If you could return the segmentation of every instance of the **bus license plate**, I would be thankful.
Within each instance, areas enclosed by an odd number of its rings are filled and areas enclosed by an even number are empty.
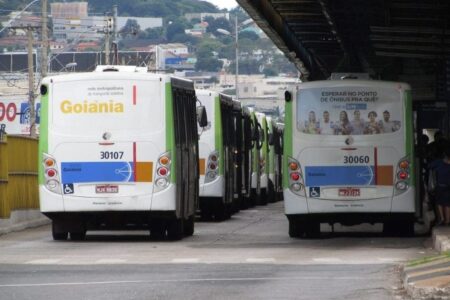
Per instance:
[[[97,185],[96,188],[96,193],[118,193],[119,191],[119,187],[116,185]]]
[[[338,192],[338,195],[341,197],[358,197],[361,195],[360,190],[359,188],[340,188]]]

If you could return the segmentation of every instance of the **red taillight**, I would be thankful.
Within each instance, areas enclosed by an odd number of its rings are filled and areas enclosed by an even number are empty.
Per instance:
[[[299,173],[292,173],[291,175],[291,179],[294,181],[296,181],[300,179],[300,177]]]
[[[398,177],[403,180],[407,179],[408,177],[408,173],[403,171],[402,171],[398,173]]]
[[[210,164],[209,165],[209,169],[211,170],[215,170],[217,166],[215,166],[217,165],[212,163]]]
[[[56,170],[54,169],[48,169],[47,172],[47,176],[50,177],[54,177],[56,174]]]
[[[162,176],[166,176],[168,173],[168,169],[164,167],[162,167],[158,169],[158,175]]]

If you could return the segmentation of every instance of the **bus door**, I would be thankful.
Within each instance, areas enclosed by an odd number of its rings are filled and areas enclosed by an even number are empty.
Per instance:
[[[223,140],[224,156],[224,164],[225,192],[225,200],[227,204],[231,204],[233,200],[234,195],[233,186],[234,179],[233,146],[233,136],[234,134],[233,129],[232,102],[231,98],[223,96],[221,93],[220,98],[221,111],[222,123]]]
[[[199,174],[198,169],[198,138],[196,116],[196,103],[195,92],[192,86],[186,86],[184,82],[172,79],[174,112],[175,143],[176,147],[175,153],[176,163],[177,207],[177,217],[181,217],[185,218],[194,214],[196,207]]]
[[[253,131],[251,118],[248,113],[244,113],[243,116],[243,175],[243,191],[246,197],[250,197],[251,183],[252,163],[251,158],[251,154],[253,146],[254,141],[253,140]]]

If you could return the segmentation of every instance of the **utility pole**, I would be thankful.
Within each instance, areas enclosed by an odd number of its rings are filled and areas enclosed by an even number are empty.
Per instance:
[[[47,75],[48,65],[48,32],[47,23],[48,19],[47,10],[47,0],[41,0],[42,4],[42,46],[41,67],[41,76],[42,78],[46,76]]]
[[[28,45],[27,47],[28,51],[28,69],[29,91],[29,97],[30,119],[30,137],[37,137],[35,128],[36,124],[35,125],[36,117],[35,106],[34,83],[34,75],[33,52],[33,34],[32,27],[28,25],[27,29]]]
[[[239,100],[238,77],[239,75],[239,58],[238,39],[238,17],[236,13],[235,20],[235,90],[236,100]]]
[[[113,33],[112,31],[114,50],[114,62],[117,66],[119,63],[118,51],[117,28],[117,23],[118,11],[118,7],[117,5],[113,5]]]
[[[111,25],[112,19],[110,15],[109,14],[111,13],[108,13],[105,20],[106,24],[105,25],[105,64],[108,65],[110,64],[110,38],[112,31],[111,32],[112,23]]]

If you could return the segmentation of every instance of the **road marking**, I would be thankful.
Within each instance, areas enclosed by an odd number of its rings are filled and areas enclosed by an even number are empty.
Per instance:
[[[405,259],[398,258],[392,257],[380,257],[382,258],[377,258],[379,261],[384,262],[395,262],[404,261]]]
[[[315,258],[311,259],[315,262],[326,263],[342,263],[342,259],[338,258],[328,257],[324,257],[322,258]]]
[[[15,287],[31,287],[54,286],[63,286],[86,285],[105,285],[128,284],[143,284],[174,283],[192,282],[235,281],[283,281],[290,280],[294,281],[305,280],[316,280],[320,281],[337,280],[341,280],[345,281],[352,280],[354,281],[359,280],[368,280],[363,276],[345,276],[341,277],[329,276],[302,276],[298,277],[253,277],[243,278],[239,277],[235,278],[213,278],[183,279],[139,280],[125,281],[81,282],[71,282],[49,283],[32,283],[10,284],[1,284],[0,288]],[[374,280],[382,280],[384,277],[370,279]]]
[[[177,259],[172,259],[171,263],[197,263],[201,260],[198,258],[175,258]]]
[[[123,259],[100,259],[94,262],[96,264],[122,264],[127,262],[127,260]]]
[[[25,262],[25,264],[55,264],[61,261],[61,259],[36,259],[38,260],[33,260]]]
[[[251,263],[271,263],[275,262],[275,259],[273,258],[248,258],[247,257],[246,262]]]

